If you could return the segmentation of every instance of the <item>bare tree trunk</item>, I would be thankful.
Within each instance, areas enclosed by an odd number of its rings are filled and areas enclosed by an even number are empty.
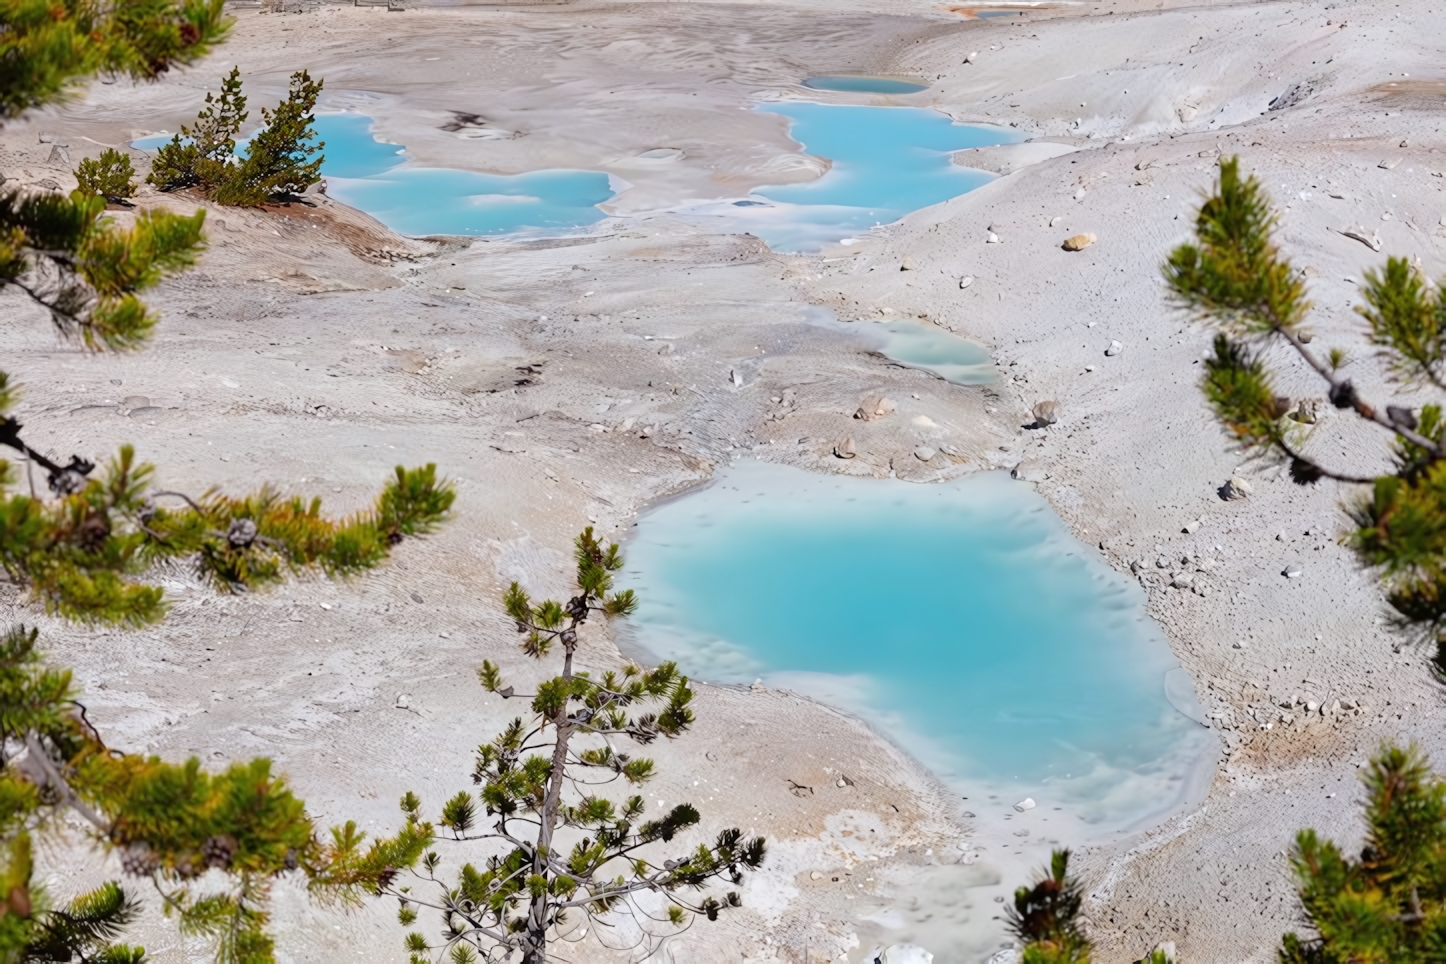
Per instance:
[[[532,862],[532,871],[536,876],[545,874],[555,829],[566,767],[568,742],[572,732],[572,725],[567,722],[567,703],[558,712],[551,721],[557,730],[547,792],[542,809],[537,843]],[[528,916],[522,964],[546,964],[547,951],[548,909],[551,896],[545,892],[532,898]],[[566,649],[563,678],[571,679],[573,647],[569,645]]]

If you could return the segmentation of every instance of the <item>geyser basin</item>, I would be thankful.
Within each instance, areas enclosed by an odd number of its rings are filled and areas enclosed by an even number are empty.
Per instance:
[[[380,142],[371,134],[371,118],[357,114],[317,114],[314,127],[325,146],[321,172],[328,180],[328,195],[370,214],[398,233],[409,235],[487,235],[533,232],[556,233],[592,224],[607,216],[595,206],[613,197],[609,176],[598,171],[550,170],[514,175],[489,175],[471,171],[403,166],[402,145]],[[154,136],[133,142],[136,148],[155,151],[170,136]]]
[[[927,85],[886,78],[862,76],[841,76],[824,75],[811,77],[803,81],[804,86],[813,89],[839,92],[893,94],[907,94],[916,93],[928,89]]]
[[[810,154],[829,159],[833,165],[825,175],[807,183],[758,187],[747,201],[697,206],[693,213],[725,216],[736,230],[749,230],[778,251],[799,252],[812,251],[969,191],[992,180],[994,175],[953,165],[950,154],[960,149],[1019,142],[1023,136],[1009,129],[954,124],[947,116],[933,109],[785,103],[765,105],[756,109],[788,117],[790,136]]]
[[[720,471],[713,486],[646,512],[627,548],[628,570],[621,584],[639,588],[642,603],[632,624],[633,643],[649,655],[676,660],[697,679],[746,683],[758,677],[840,706],[873,723],[946,780],[972,791],[983,786],[1061,803],[1098,826],[1119,827],[1166,811],[1179,803],[1193,768],[1215,745],[1211,735],[1174,708],[1166,697],[1165,675],[1178,666],[1156,625],[1145,616],[1140,588],[1111,570],[1075,540],[1034,490],[995,472],[932,485],[814,474],[746,459]]]

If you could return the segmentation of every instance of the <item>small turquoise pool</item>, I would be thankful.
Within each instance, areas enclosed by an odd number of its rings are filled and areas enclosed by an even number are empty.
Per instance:
[[[804,86],[813,89],[840,92],[894,94],[908,94],[915,93],[928,89],[926,85],[885,78],[862,76],[831,76],[825,75],[810,77],[803,81]]]
[[[628,567],[621,584],[638,588],[642,604],[629,630],[642,653],[678,661],[693,677],[714,682],[750,682],[757,677],[840,706],[877,726],[947,781],[1068,804],[1092,823],[1123,826],[1178,804],[1196,764],[1214,749],[1214,737],[1174,707],[1166,694],[1166,673],[1182,674],[1157,626],[1145,615],[1143,592],[1078,542],[1033,488],[994,472],[931,485],[817,474],[747,459],[720,471],[713,485],[643,514],[626,549]],[[1195,707],[1192,687],[1174,695]]]
[[[960,149],[1019,142],[1023,135],[1009,129],[956,124],[935,109],[833,105],[800,102],[764,105],[756,109],[787,118],[790,135],[807,153],[830,160],[832,168],[820,178],[805,183],[757,187],[748,200],[696,206],[691,212],[727,219],[728,229],[750,231],[780,252],[810,252],[899,219],[911,212],[971,191],[992,180],[994,175],[953,165],[951,153]]]
[[[607,216],[596,206],[614,197],[609,175],[598,171],[548,170],[515,175],[489,175],[471,171],[406,166],[403,146],[379,141],[371,134],[372,118],[357,114],[324,114],[316,116],[315,127],[325,146],[321,173],[327,178],[327,195],[368,213],[399,233],[409,235],[485,235],[564,232],[600,221]],[[132,142],[137,149],[154,150],[171,139],[169,135],[159,135]]]

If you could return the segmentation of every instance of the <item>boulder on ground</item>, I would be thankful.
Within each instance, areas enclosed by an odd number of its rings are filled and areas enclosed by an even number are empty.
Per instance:
[[[1041,427],[1057,423],[1060,412],[1060,406],[1058,402],[1051,400],[1046,400],[1038,403],[1034,406],[1033,413],[1035,417],[1035,427]]]
[[[897,406],[893,400],[882,396],[868,396],[855,412],[854,418],[866,421],[872,421],[883,417],[895,411]]]
[[[1232,477],[1219,489],[1219,494],[1222,500],[1229,501],[1234,501],[1246,499],[1253,493],[1253,488],[1247,481],[1237,477]]]
[[[932,953],[917,945],[909,944],[895,944],[888,947],[877,954],[874,959],[874,964],[931,964],[933,957]]]
[[[1031,798],[1027,797],[1014,805],[1014,809],[1019,812],[1024,812],[1035,808],[1038,804]]]
[[[851,459],[857,456],[857,451],[855,443],[852,437],[847,437],[835,446],[834,451],[835,456],[842,459]]]
[[[1014,480],[1037,483],[1049,479],[1049,473],[1042,463],[1032,460],[1026,459],[1015,466],[1011,471],[1011,476]]]
[[[1064,241],[1062,246],[1065,251],[1080,251],[1094,243],[1097,239],[1095,234],[1087,232],[1069,237]]]
[[[936,450],[931,447],[925,445],[921,445],[914,450],[914,454],[920,461],[927,462],[934,458]]]

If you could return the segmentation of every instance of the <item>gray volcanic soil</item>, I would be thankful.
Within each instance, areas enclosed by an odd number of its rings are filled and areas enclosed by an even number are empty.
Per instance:
[[[566,593],[569,538],[590,521],[619,536],[646,503],[705,482],[715,466],[742,453],[813,469],[927,480],[1023,463],[1075,533],[1123,571],[1139,567],[1150,603],[1220,734],[1222,758],[1204,803],[1133,837],[1094,843],[1080,854],[1101,961],[1131,961],[1167,938],[1191,961],[1271,961],[1280,933],[1299,924],[1282,852],[1302,825],[1348,841],[1358,832],[1356,769],[1383,737],[1414,739],[1441,756],[1440,696],[1417,651],[1388,629],[1378,587],[1337,544],[1343,488],[1303,489],[1230,453],[1195,389],[1207,335],[1164,306],[1157,271],[1223,152],[1259,172],[1281,206],[1283,244],[1312,282],[1317,344],[1352,348],[1351,376],[1372,399],[1389,396],[1351,312],[1355,277],[1389,253],[1408,254],[1439,276],[1445,251],[1440,15],[1386,3],[1260,3],[1187,7],[1094,3],[999,20],[969,20],[932,6],[609,4],[387,12],[337,7],[298,17],[240,12],[235,37],[204,64],[147,87],[100,83],[63,110],[40,112],[0,130],[0,171],[23,182],[70,182],[38,135],[69,144],[72,158],[187,120],[224,70],[239,62],[255,109],[275,98],[293,68],[326,77],[329,106],[362,108],[418,162],[506,173],[552,166],[610,170],[633,185],[610,206],[620,217],[572,239],[544,241],[407,240],[332,201],[252,212],[212,209],[208,255],[152,299],[164,317],[151,348],[133,357],[90,356],[57,342],[43,314],[12,298],[8,370],[25,384],[27,435],[56,453],[99,457],[132,440],[168,488],[240,490],[270,480],[344,511],[364,506],[393,464],[434,461],[460,485],[456,520],[437,536],[403,545],[392,564],[347,586],[307,578],[255,596],[219,598],[179,570],[159,574],[178,607],[161,628],[96,634],[46,620],[18,593],[4,595],[8,617],[42,622],[52,653],[77,669],[92,715],[115,746],[223,762],[271,755],[323,820],[357,819],[371,831],[395,825],[400,793],[414,788],[432,811],[467,781],[472,751],[517,710],[477,688],[472,672],[485,656],[525,683],[531,674],[498,603],[513,578],[540,592]],[[656,750],[661,769],[649,802],[694,798],[708,827],[736,824],[771,838],[769,866],[746,886],[745,909],[668,944],[674,961],[860,960],[875,944],[917,939],[944,961],[984,960],[1002,941],[997,904],[1062,835],[1036,823],[1032,844],[1001,853],[1002,807],[966,821],[954,796],[868,726],[785,692],[702,686],[695,732]],[[960,120],[1015,124],[1040,142],[960,160],[1009,175],[843,249],[793,257],[653,211],[820,173],[774,118],[742,109],[765,99],[798,95],[802,76],[852,70],[925,77],[935,86],[908,99],[807,94],[830,102],[933,104]],[[820,319],[913,316],[982,342],[1000,363],[1001,382],[965,389],[893,364]],[[401,930],[385,905],[338,917],[285,888],[278,896],[281,953],[289,960],[398,960]],[[1311,444],[1349,466],[1382,465],[1382,439],[1327,411]],[[148,919],[144,941],[158,961],[190,960],[204,953]],[[1035,401],[1058,398],[1064,415],[1051,431],[1022,430]],[[899,412],[866,425],[850,415],[872,393],[896,399]],[[590,666],[619,660],[605,627],[587,634]],[[1216,490],[1235,473],[1252,481],[1252,498],[1225,504]],[[1359,225],[1381,232],[1380,255],[1338,232]],[[639,165],[634,155],[663,146],[684,152],[677,162]],[[966,454],[920,463],[911,453],[922,441]],[[1100,240],[1081,253],[1061,251],[1063,238],[1087,230]],[[195,200],[146,194],[140,201],[188,211]],[[470,131],[441,131],[460,112],[483,116]],[[1282,386],[1297,397],[1321,393],[1303,374]],[[858,459],[831,456],[845,435],[856,439]],[[589,938],[577,959],[606,959]],[[1169,587],[1183,570],[1200,591]],[[1292,88],[1293,107],[1266,110]]]

